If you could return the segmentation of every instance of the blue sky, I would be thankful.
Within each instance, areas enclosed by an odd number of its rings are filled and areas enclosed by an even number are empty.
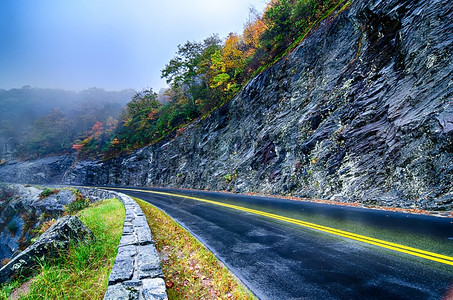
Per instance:
[[[57,88],[79,90],[94,87],[110,90],[119,90],[125,88],[141,89],[150,87],[157,91],[166,84],[160,77],[160,71],[174,55],[178,44],[182,44],[186,41],[201,41],[215,32],[223,39],[230,32],[241,33],[251,5],[261,12],[269,0],[74,0],[0,0],[0,89],[17,88],[26,85],[43,88]]]

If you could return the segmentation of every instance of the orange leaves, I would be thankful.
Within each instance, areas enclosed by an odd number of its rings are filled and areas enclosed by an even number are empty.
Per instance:
[[[174,285],[175,284],[171,281],[169,279],[166,283],[166,288],[172,288]]]
[[[159,110],[157,109],[152,109],[149,113],[147,119],[151,121],[156,120],[158,115]]]
[[[120,141],[116,138],[112,140],[114,133],[118,126],[119,121],[111,116],[109,116],[104,123],[97,121],[91,126],[90,130],[86,131],[79,140],[77,140],[71,148],[78,152],[78,155],[91,155],[96,152],[103,147],[110,146],[114,146],[120,144]]]
[[[120,140],[119,142],[118,138],[114,138],[110,143],[113,145],[117,145],[120,144]]]
[[[72,149],[73,149],[79,152],[82,150],[83,146],[82,144],[74,144],[73,146],[72,144]]]
[[[98,138],[101,136],[104,131],[104,127],[102,123],[98,121],[92,126],[91,131],[93,137]]]
[[[260,38],[263,33],[266,29],[265,23],[263,22],[261,17],[255,14],[254,20],[250,20],[249,22],[245,24],[243,36],[244,43],[246,47],[245,57],[248,58],[253,56],[258,48],[261,46],[260,42]]]
[[[182,135],[182,134],[185,130],[187,128],[184,127],[179,128],[176,132],[176,136],[178,136]]]

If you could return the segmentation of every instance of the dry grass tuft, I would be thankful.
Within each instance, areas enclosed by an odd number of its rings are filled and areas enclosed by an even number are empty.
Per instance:
[[[141,207],[148,220],[162,263],[162,267],[164,275],[169,299],[255,299],[251,292],[241,284],[217,258],[210,251],[188,232],[167,215],[150,204],[139,199],[135,199]]]

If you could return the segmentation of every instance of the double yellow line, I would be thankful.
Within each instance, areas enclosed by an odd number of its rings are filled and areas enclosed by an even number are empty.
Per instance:
[[[184,198],[230,208],[242,211],[275,219],[313,229],[358,241],[373,245],[392,250],[422,258],[453,266],[453,257],[448,256],[435,253],[390,242],[361,235],[333,228],[299,220],[261,211],[230,204],[194,197],[164,192],[126,188],[114,188],[100,187],[104,189],[111,189],[131,191],[136,191],[155,194]]]

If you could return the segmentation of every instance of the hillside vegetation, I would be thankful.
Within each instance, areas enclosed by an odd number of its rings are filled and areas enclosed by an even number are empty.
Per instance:
[[[223,41],[215,34],[200,42],[187,41],[184,45],[179,45],[174,58],[170,60],[162,71],[162,75],[170,86],[164,95],[168,101],[165,105],[158,101],[158,96],[151,88],[137,93],[127,105],[121,116],[121,121],[113,131],[109,125],[97,123],[90,134],[77,142],[74,146],[82,156],[95,156],[102,152],[108,158],[124,151],[129,151],[157,141],[177,129],[181,132],[184,126],[194,120],[208,115],[215,109],[232,99],[251,78],[281,57],[299,42],[314,25],[345,1],[339,0],[271,0],[262,14],[252,9],[242,34],[231,33]]]
[[[0,90],[0,159],[5,159],[13,154],[17,157],[27,159],[55,154],[70,153],[74,141],[91,135],[101,123],[107,132],[115,128],[118,123],[118,117],[123,107],[136,91],[130,90],[125,90],[118,92],[111,92],[95,88],[79,92],[74,92],[52,89],[40,89],[26,86],[20,89]]]
[[[31,88],[27,86],[20,89],[0,90],[0,103],[4,109],[0,115],[0,160],[3,165],[13,154],[16,158],[29,159],[58,154],[67,154],[77,152],[80,158],[109,158],[156,142],[171,133],[179,134],[185,126],[194,120],[208,116],[211,112],[232,99],[251,78],[271,65],[295,47],[312,28],[339,6],[350,3],[344,0],[271,0],[261,14],[252,7],[242,33],[231,33],[222,40],[216,33],[199,42],[189,41],[179,46],[174,58],[169,61],[161,71],[161,75],[169,85],[168,89],[157,93],[150,88],[139,92],[128,90],[117,92],[109,92],[94,88],[77,93],[59,90]]]

